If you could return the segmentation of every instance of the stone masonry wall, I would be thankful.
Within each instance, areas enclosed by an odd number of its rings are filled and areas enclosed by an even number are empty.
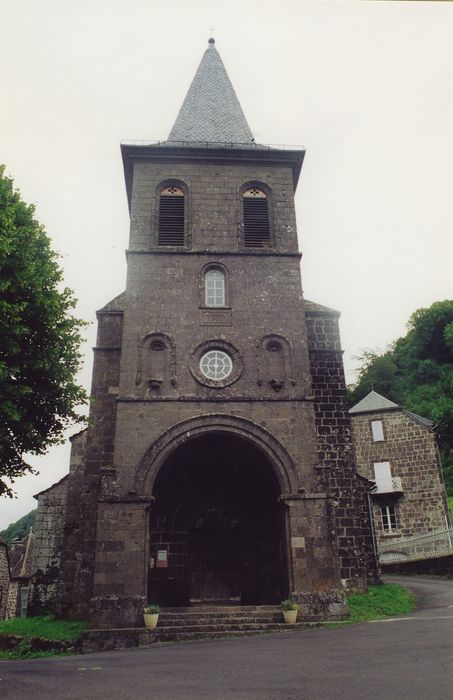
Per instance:
[[[37,496],[38,506],[35,530],[36,543],[35,556],[35,572],[33,578],[33,589],[31,600],[30,610],[36,614],[52,608],[52,604],[58,597],[61,587],[61,579],[60,572],[62,551],[63,531],[66,514],[68,475],[59,482]]]
[[[355,467],[350,422],[346,400],[346,388],[338,324],[338,313],[307,301],[306,313],[311,372],[312,376],[319,463],[318,474],[321,489],[325,489],[333,500],[343,583],[349,590],[362,590],[366,587],[368,575],[377,576],[370,535],[370,525],[367,510],[367,482],[359,477]]]
[[[405,537],[444,529],[450,525],[444,484],[435,433],[412,418],[402,409],[384,411],[351,416],[353,435],[358,467],[361,474],[370,480],[374,480],[374,462],[389,462],[392,476],[401,478],[402,494],[376,495],[372,497],[377,540],[384,544]],[[392,532],[385,532],[382,527],[381,504],[394,506],[396,515],[397,529]],[[384,440],[375,442],[372,436],[371,423],[375,419],[383,422]]]
[[[84,618],[88,613],[88,605],[93,593],[93,583],[98,507],[103,469],[111,469],[115,442],[116,402],[118,392],[121,351],[123,313],[119,296],[98,313],[98,332],[94,361],[91,393],[93,398],[90,407],[90,424],[86,432],[86,443],[80,469],[74,469],[68,482],[67,511],[63,543],[64,555],[62,574],[64,582],[64,590],[59,606],[60,613],[71,611],[71,615]]]
[[[5,618],[10,619],[16,617],[19,611],[19,594],[20,586],[19,582],[15,580],[16,581],[11,581],[8,590],[6,605]]]
[[[0,541],[0,620],[5,618],[8,592],[10,581],[10,571],[9,567],[7,547],[6,543]]]

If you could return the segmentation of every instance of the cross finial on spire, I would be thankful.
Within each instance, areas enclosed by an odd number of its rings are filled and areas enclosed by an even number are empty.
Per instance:
[[[214,28],[215,27],[210,27],[210,37],[208,41],[208,44],[211,45],[215,44],[215,40],[213,36]]]

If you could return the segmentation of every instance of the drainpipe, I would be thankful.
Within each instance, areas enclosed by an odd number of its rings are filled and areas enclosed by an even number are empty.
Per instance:
[[[376,539],[374,517],[371,503],[370,494],[377,489],[377,484],[374,482],[367,492],[367,501],[371,532],[373,553],[374,556],[375,570],[377,577],[380,578],[379,573],[380,570],[379,565],[379,559]]]

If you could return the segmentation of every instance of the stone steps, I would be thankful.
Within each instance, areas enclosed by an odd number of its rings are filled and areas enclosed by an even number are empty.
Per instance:
[[[161,614],[173,613],[178,614],[193,614],[200,615],[204,613],[222,613],[220,614],[233,613],[266,612],[279,612],[281,608],[277,605],[237,605],[223,604],[219,605],[209,604],[201,604],[197,605],[176,607],[165,607],[161,609]]]
[[[246,623],[244,622],[269,624],[282,622],[282,615],[279,607],[274,605],[258,606],[207,606],[203,605],[198,607],[174,608],[163,608],[159,617],[159,627],[164,626],[173,627],[197,624],[218,625]]]
[[[276,606],[202,606],[198,608],[172,609],[164,608],[159,617],[158,626],[150,632],[157,641],[166,642],[199,639],[213,639],[221,637],[231,637],[301,629],[307,625],[303,622],[293,625],[284,624],[280,609]]]
[[[200,608],[174,609],[165,609],[160,613],[157,627],[151,631],[143,627],[139,628],[88,630],[83,635],[83,651],[87,652],[138,646],[148,646],[157,642],[177,642],[208,639],[216,639],[248,636],[275,633],[301,629],[314,625],[306,621],[293,624],[284,624],[280,609],[276,606],[230,606],[226,609],[222,606],[210,606],[208,610],[205,606]]]
[[[281,622],[277,623],[245,622],[225,622],[221,623],[213,624],[189,624],[178,626],[159,626],[152,632],[158,636],[167,634],[192,632],[201,634],[207,632],[252,631],[277,631],[283,629],[288,629],[306,626],[306,623],[297,623],[294,625],[286,624]]]
[[[185,627],[199,624],[208,625],[237,624],[243,624],[247,623],[258,624],[273,624],[282,623],[282,616],[281,615],[272,616],[268,615],[247,617],[245,616],[234,616],[229,618],[225,617],[208,617],[202,618],[195,616],[191,619],[184,618],[182,619],[163,619],[159,618],[159,627]]]
[[[198,630],[184,631],[172,629],[171,631],[166,631],[165,628],[155,630],[155,642],[169,642],[188,641],[208,639],[232,638],[284,632],[306,628],[308,624],[298,623],[294,625],[286,624],[253,626],[240,629],[233,626],[227,626],[223,629],[207,629],[200,625]]]

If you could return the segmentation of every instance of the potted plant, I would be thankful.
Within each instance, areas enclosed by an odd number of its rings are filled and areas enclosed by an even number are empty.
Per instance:
[[[157,625],[160,609],[159,605],[150,603],[143,608],[143,614],[145,627],[149,629],[154,629]]]
[[[282,600],[281,605],[282,612],[285,623],[289,623],[292,624],[296,623],[298,611],[298,606],[297,602],[289,598]]]

